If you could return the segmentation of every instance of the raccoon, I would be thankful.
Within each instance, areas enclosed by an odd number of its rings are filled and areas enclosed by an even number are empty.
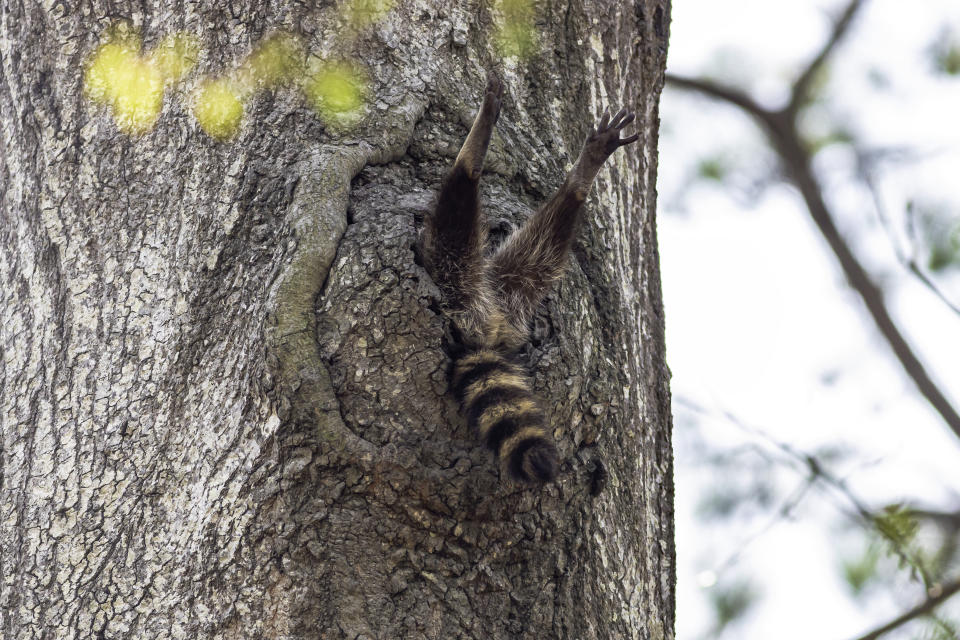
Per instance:
[[[551,285],[562,276],[586,197],[601,166],[616,149],[638,140],[639,134],[621,138],[621,130],[634,120],[635,115],[624,108],[611,117],[606,110],[595,128],[591,130],[570,173],[553,197],[490,255],[486,252],[487,229],[480,212],[478,186],[489,142],[501,108],[504,86],[497,75],[489,74],[482,106],[456,159],[444,181],[435,209],[426,218],[420,247],[425,266],[441,291],[444,307],[457,331],[461,349],[452,366],[451,388],[458,399],[469,426],[498,457],[503,473],[519,483],[553,482],[559,471],[559,453],[545,422],[545,414],[533,390],[528,371],[513,357],[528,338],[531,317]]]

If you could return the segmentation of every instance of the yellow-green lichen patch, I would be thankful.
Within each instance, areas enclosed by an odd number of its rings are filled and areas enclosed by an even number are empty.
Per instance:
[[[153,126],[162,108],[163,92],[163,78],[154,66],[141,58],[128,42],[120,43],[106,43],[96,50],[87,68],[85,82],[87,95],[94,101],[111,107],[114,118],[119,128],[129,133],[142,133]]]
[[[501,54],[506,57],[527,57],[534,52],[536,45],[536,35],[534,25],[535,14],[532,0],[500,0],[497,5],[500,16],[495,42]]]
[[[222,139],[233,137],[239,129],[244,111],[244,107],[238,91],[229,80],[219,79],[206,82],[199,87],[194,100],[193,113],[201,127],[207,134],[215,138]]]
[[[297,36],[284,32],[278,32],[264,39],[250,54],[237,70],[236,81],[244,90],[253,91],[261,87],[270,89],[287,84],[293,80],[295,76],[302,72],[303,66],[302,46]]]
[[[138,32],[125,23],[118,23],[107,31],[106,40],[93,51],[86,64],[84,79],[85,94],[94,102],[109,107],[118,127],[128,134],[140,134],[153,127],[162,109],[165,84],[178,80],[190,70],[195,63],[199,48],[194,37],[180,33],[167,37],[147,56],[140,55],[142,40]]]
[[[109,42],[99,46],[88,60],[85,74],[84,85],[85,91],[88,97],[97,102],[109,102],[117,91],[115,79],[124,69],[136,63],[137,51],[130,43],[120,42]]]
[[[368,81],[365,72],[358,66],[345,62],[333,62],[325,61],[316,63],[303,88],[310,105],[323,117],[329,121],[342,124],[359,118],[368,93]]]
[[[180,80],[195,66],[199,56],[200,47],[198,39],[190,34],[180,32],[166,37],[151,51],[149,59],[158,70],[166,82],[175,82]]]
[[[393,8],[395,4],[395,0],[352,0],[347,6],[345,12],[348,24],[354,28],[359,29],[376,22],[380,20],[388,14]]]

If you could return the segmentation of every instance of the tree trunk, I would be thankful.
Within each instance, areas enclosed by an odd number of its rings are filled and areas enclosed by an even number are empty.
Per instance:
[[[0,14],[0,321],[0,422],[0,627],[4,638],[673,638],[674,567],[670,411],[654,216],[658,114],[669,17],[667,0],[635,0],[635,4],[536,2],[536,51],[527,59],[499,59],[493,35],[500,14],[487,3],[401,0],[377,23],[345,40],[340,5],[266,2],[118,3],[95,0],[69,10],[65,3],[3,2]],[[416,260],[416,234],[480,102],[487,68],[499,69],[508,89],[483,180],[487,215],[496,240],[556,188],[601,108],[625,104],[637,111],[640,142],[613,156],[594,188],[568,274],[539,312],[525,356],[545,404],[563,462],[557,483],[528,489],[501,480],[493,457],[468,431],[447,388],[449,336],[436,289]],[[329,125],[292,88],[251,97],[238,136],[219,142],[201,131],[190,112],[190,89],[203,77],[234,67],[257,41],[277,29],[302,34],[311,53],[355,59],[368,69],[371,89],[363,119],[351,129]],[[131,136],[83,94],[84,62],[115,19],[128,19],[141,29],[146,48],[174,31],[194,32],[202,43],[198,69],[167,91],[160,116],[147,132]]]

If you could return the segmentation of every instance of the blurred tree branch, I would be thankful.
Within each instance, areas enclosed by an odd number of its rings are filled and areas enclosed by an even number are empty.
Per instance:
[[[926,509],[912,508],[907,512],[913,517],[928,520],[935,523],[940,526],[952,530],[960,530],[960,511],[941,511]]]
[[[960,578],[946,584],[938,585],[928,590],[928,598],[918,605],[882,626],[856,638],[856,640],[874,640],[887,633],[918,617],[931,613],[935,608],[960,591]]]
[[[904,370],[927,400],[960,439],[960,416],[937,385],[931,378],[889,313],[881,290],[872,280],[838,230],[812,168],[812,152],[804,142],[798,126],[798,115],[809,98],[812,81],[847,33],[858,10],[865,4],[864,0],[852,0],[836,22],[829,38],[819,52],[800,74],[792,87],[790,100],[782,108],[773,110],[763,107],[744,91],[705,79],[683,77],[668,73],[666,77],[669,84],[682,89],[695,91],[739,107],[757,121],[765,131],[784,168],[789,179],[800,192],[815,224],[835,255],[848,282],[861,298],[878,329],[891,348]]]
[[[817,74],[824,66],[829,57],[848,31],[855,16],[865,3],[863,0],[852,0],[847,6],[835,23],[830,37],[824,44],[820,51],[807,66],[794,83],[791,93],[791,98],[786,110],[795,113],[810,98],[810,88]]]

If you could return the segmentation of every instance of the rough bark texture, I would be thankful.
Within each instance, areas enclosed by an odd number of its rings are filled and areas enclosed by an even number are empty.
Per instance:
[[[673,638],[674,567],[670,414],[654,216],[658,106],[666,48],[668,1],[536,3],[538,53],[502,66],[491,43],[493,14],[488,3],[405,0],[348,46],[338,42],[339,6],[240,1],[203,3],[3,2],[0,11],[0,425],[0,629],[4,638]],[[468,433],[447,390],[448,331],[435,288],[415,259],[417,229],[469,125],[489,67],[501,69],[508,93],[489,157],[484,192],[495,239],[556,188],[601,106],[625,104],[637,110],[640,143],[616,154],[597,180],[568,275],[539,312],[526,356],[549,413],[563,461],[558,483],[531,490],[501,482],[491,454]],[[231,67],[262,35],[281,28],[304,34],[312,51],[360,58],[372,73],[373,95],[364,121],[348,134],[330,130],[293,90],[260,94],[249,107],[239,137],[218,143],[201,133],[189,113],[187,91],[198,76]],[[147,45],[176,29],[197,33],[203,44],[199,73],[168,95],[156,127],[130,139],[82,96],[82,65],[103,30],[117,17],[140,24]]]

